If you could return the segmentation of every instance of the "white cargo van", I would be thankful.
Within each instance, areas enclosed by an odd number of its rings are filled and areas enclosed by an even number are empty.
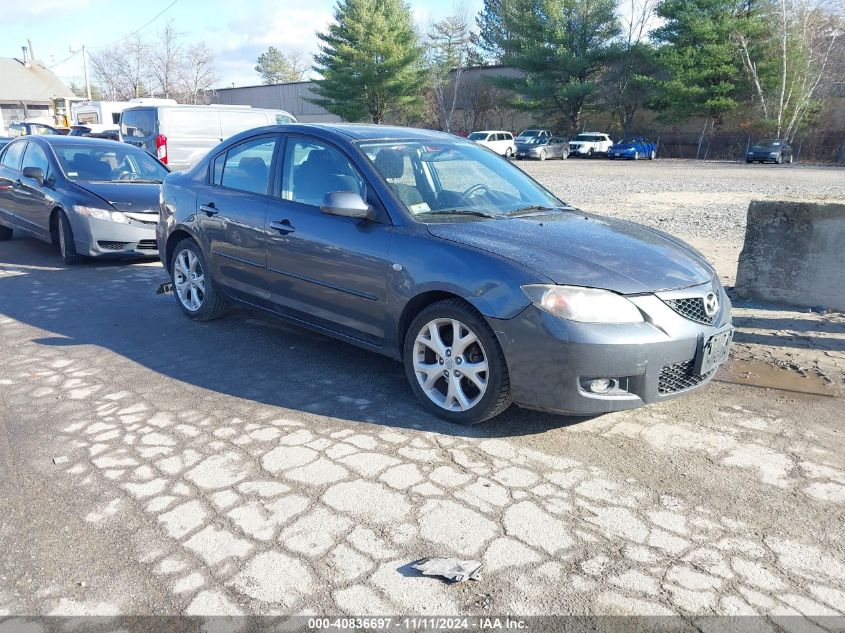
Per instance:
[[[143,105],[124,110],[120,117],[120,140],[141,147],[164,162],[173,170],[186,169],[224,139],[243,131],[261,126],[292,123],[298,122],[293,115],[282,110],[260,109],[246,106],[208,105]]]

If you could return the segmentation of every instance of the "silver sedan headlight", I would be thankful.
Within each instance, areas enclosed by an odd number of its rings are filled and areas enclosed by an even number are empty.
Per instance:
[[[606,290],[572,286],[536,284],[522,286],[523,293],[539,308],[557,317],[574,321],[589,323],[638,323],[644,321],[642,314],[634,304],[620,295]]]
[[[94,207],[79,205],[74,205],[73,208],[76,213],[83,216],[101,220],[110,221],[123,224],[129,224],[129,217],[118,211],[112,211],[105,209]]]

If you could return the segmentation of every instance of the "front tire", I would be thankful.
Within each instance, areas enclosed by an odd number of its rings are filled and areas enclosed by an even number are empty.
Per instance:
[[[58,242],[60,253],[64,263],[67,265],[75,265],[79,264],[83,261],[83,257],[77,253],[71,225],[65,213],[60,210],[57,222]]]
[[[541,150],[540,154],[539,155],[539,160],[541,161],[545,161],[547,156],[545,150]]]
[[[511,148],[507,148],[506,150],[505,157],[509,159],[511,158],[513,153],[512,152]]]
[[[511,404],[509,376],[504,356],[495,335],[481,315],[470,306],[456,298],[435,303],[422,310],[414,319],[407,332],[403,347],[403,361],[407,378],[416,396],[428,411],[452,423],[470,425],[481,423],[504,412]]]
[[[639,160],[640,156],[639,152],[637,151],[635,151],[635,153],[633,157],[633,160]]]
[[[13,234],[13,229],[2,225],[0,225],[0,241],[6,241],[11,239]]]
[[[208,321],[216,319],[223,315],[228,305],[227,301],[217,289],[202,250],[193,239],[188,238],[179,242],[174,250],[174,255],[170,264],[170,271],[175,299],[180,309],[189,317],[198,321]]]
[[[649,160],[655,160],[656,158],[656,150],[651,150],[650,154],[649,155]]]
[[[775,163],[779,165],[783,163],[783,159],[782,154],[779,154],[776,159],[775,162]]]

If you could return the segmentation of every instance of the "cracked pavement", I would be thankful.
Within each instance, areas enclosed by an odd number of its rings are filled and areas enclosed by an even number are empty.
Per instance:
[[[803,614],[812,620],[845,614],[845,445],[842,400],[716,383],[690,396],[644,409],[581,420],[513,409],[493,422],[474,428],[453,426],[427,415],[416,403],[398,363],[240,309],[213,323],[195,324],[179,314],[171,296],[153,295],[166,274],[157,263],[97,263],[66,269],[49,245],[17,237],[0,248],[0,501],[5,509],[0,522],[0,616],[122,614],[587,614],[763,614],[774,624],[780,616]],[[484,561],[481,581],[452,585],[414,574],[409,563],[427,556],[456,556]]]

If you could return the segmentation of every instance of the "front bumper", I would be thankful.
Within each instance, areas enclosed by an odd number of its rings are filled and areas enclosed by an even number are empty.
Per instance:
[[[695,374],[693,367],[700,341],[730,327],[730,302],[720,288],[722,307],[713,325],[698,324],[683,317],[654,295],[631,298],[646,316],[647,322],[634,324],[587,324],[560,319],[532,305],[511,320],[488,319],[500,342],[508,365],[513,401],[521,407],[563,414],[592,415],[633,408],[673,398],[705,385],[713,377],[715,369],[701,376]],[[590,392],[585,383],[596,378],[616,378],[619,388],[600,394]]]
[[[81,216],[75,213],[69,215],[73,231],[76,248],[79,254],[92,257],[156,257],[158,253],[155,231],[155,223],[142,222],[131,219],[129,224],[124,224]]]
[[[632,149],[628,150],[614,150],[610,149],[608,153],[609,158],[633,158],[636,150]]]

